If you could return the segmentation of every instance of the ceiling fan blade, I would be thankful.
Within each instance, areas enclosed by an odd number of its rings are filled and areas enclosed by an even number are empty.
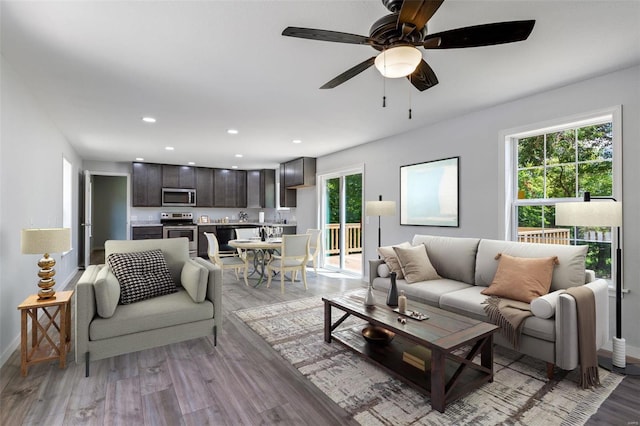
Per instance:
[[[531,32],[534,26],[536,20],[525,20],[523,21],[514,21],[486,24],[461,28],[428,35],[424,39],[423,47],[426,49],[445,49],[487,46],[521,41],[527,39]]]
[[[397,26],[400,27],[404,24],[408,23],[414,26],[417,30],[421,30],[442,4],[444,0],[425,0],[421,1],[409,0],[405,0],[402,5],[398,18],[398,22]]]
[[[373,41],[368,37],[354,34],[332,31],[327,30],[293,27],[286,27],[282,33],[283,36],[302,38],[323,41],[367,45],[372,44]]]
[[[373,65],[375,60],[375,56],[364,61],[344,72],[328,82],[319,88],[322,89],[330,89],[335,87],[343,83],[359,74]]]
[[[434,72],[430,66],[423,60],[418,64],[416,69],[412,74],[407,77],[410,81],[419,91],[423,91],[432,87],[438,84],[438,80]]]

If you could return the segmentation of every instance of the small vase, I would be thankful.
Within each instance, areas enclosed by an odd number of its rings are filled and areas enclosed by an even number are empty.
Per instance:
[[[398,293],[396,281],[396,273],[391,271],[390,276],[391,285],[388,292],[387,303],[387,305],[393,307],[397,307],[398,305]]]
[[[375,306],[375,300],[373,292],[373,288],[371,284],[369,284],[367,292],[365,298],[364,303],[365,307],[372,308]]]

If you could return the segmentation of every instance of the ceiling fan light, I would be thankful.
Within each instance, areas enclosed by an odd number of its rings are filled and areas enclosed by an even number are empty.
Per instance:
[[[397,46],[383,51],[377,55],[374,63],[379,72],[385,77],[390,78],[398,78],[405,77],[413,73],[422,59],[422,54],[418,49],[412,46]]]

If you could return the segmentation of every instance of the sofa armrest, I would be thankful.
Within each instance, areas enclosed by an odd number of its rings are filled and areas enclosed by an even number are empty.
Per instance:
[[[574,298],[567,294],[561,294],[558,299],[558,303],[556,309],[556,365],[567,370],[571,370],[577,367],[578,363],[577,309]],[[609,314],[608,283],[603,279],[598,279],[585,285],[593,291],[595,299],[596,333],[595,340],[597,350],[609,341]]]
[[[596,279],[595,271],[593,270],[587,270],[589,269],[585,270],[585,283],[589,283],[595,281]]]
[[[73,308],[74,310],[74,333],[73,333],[76,363],[84,363],[84,354],[88,351],[89,333],[89,326],[96,314],[96,306],[94,284],[98,274],[106,265],[90,265],[81,276],[75,287]]]
[[[378,266],[383,263],[383,259],[373,259],[369,260],[369,283],[372,285],[375,278],[379,276],[378,273]]]
[[[220,267],[202,258],[194,258],[195,261],[201,265],[205,266],[209,272],[209,277],[207,287],[206,298],[214,303],[214,324],[218,327],[218,331],[222,330],[223,317],[222,302],[222,273]]]

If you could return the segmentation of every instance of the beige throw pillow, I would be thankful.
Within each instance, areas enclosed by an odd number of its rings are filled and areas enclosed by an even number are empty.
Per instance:
[[[194,302],[199,303],[204,302],[206,294],[208,279],[208,270],[203,266],[191,259],[190,259],[185,262],[181,272],[181,283]]]
[[[379,254],[389,268],[391,272],[396,272],[396,279],[403,279],[404,277],[400,263],[399,263],[395,252],[393,247],[398,247],[405,248],[412,247],[409,242],[405,242],[395,246],[389,246],[379,247],[377,250]]]
[[[409,283],[439,279],[440,277],[431,263],[424,245],[420,243],[420,245],[407,248],[399,247],[393,247],[402,269],[406,282]]]
[[[484,289],[481,293],[485,295],[492,295],[529,303],[534,299],[548,293],[551,285],[554,267],[558,262],[557,256],[541,258],[521,258],[499,253],[496,257],[499,261],[498,267],[496,273],[492,282],[488,288]]]

